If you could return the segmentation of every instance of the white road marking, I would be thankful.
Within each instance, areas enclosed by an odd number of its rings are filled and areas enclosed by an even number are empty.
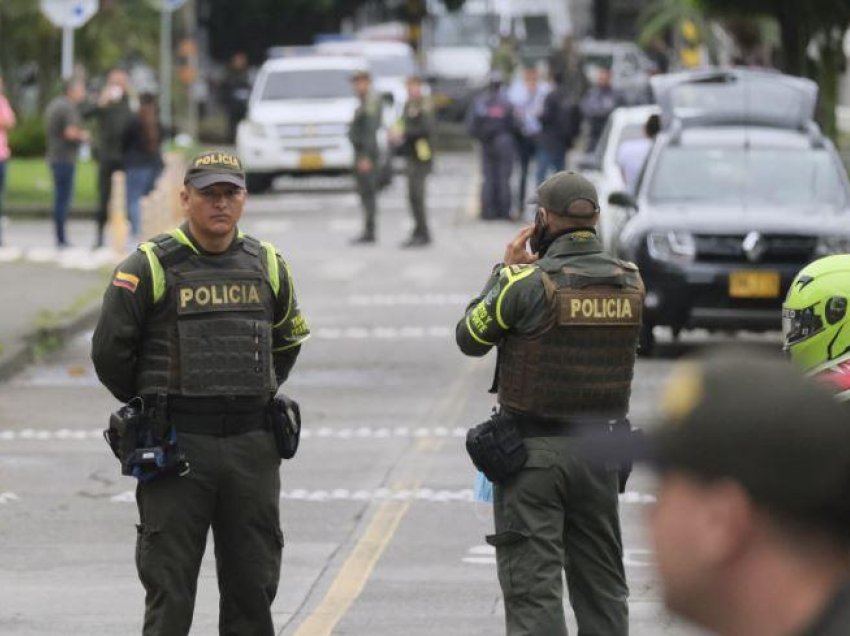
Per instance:
[[[630,567],[654,567],[654,562],[652,558],[653,552],[647,549],[632,549],[626,548],[624,550],[623,561],[625,566]]]
[[[0,504],[6,504],[13,501],[19,501],[20,499],[16,494],[12,492],[7,491],[0,493]]]
[[[473,502],[473,490],[469,488],[455,489],[434,489],[426,487],[406,490],[392,490],[388,488],[383,487],[375,489],[360,489],[356,490],[344,488],[311,490],[303,489],[282,490],[280,496],[281,500],[290,500],[314,503],[322,503],[336,501],[384,501],[388,500],[405,501],[413,500],[440,503],[448,503],[452,502],[469,503]],[[112,496],[110,501],[119,502],[131,502],[136,500],[132,490]],[[485,546],[478,546],[476,555],[486,554]],[[626,503],[621,495],[621,502]]]
[[[445,293],[408,294],[387,294],[353,295],[348,298],[348,304],[355,306],[432,306],[443,306],[452,305],[464,306],[472,299],[469,295]]]
[[[347,327],[343,328],[329,327],[320,327],[313,330],[313,337],[318,339],[335,340],[392,340],[438,338],[451,338],[454,334],[454,329],[447,326],[434,326],[430,327],[412,326],[405,327]]]
[[[477,565],[494,565],[497,563],[495,547],[486,545],[473,546],[467,551],[467,555],[462,558],[462,562]],[[624,551],[623,562],[626,567],[636,567],[640,568],[653,567],[654,563],[652,557],[653,551],[646,549],[625,548]]]

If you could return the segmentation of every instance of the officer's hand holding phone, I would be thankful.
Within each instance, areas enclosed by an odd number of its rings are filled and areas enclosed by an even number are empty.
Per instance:
[[[528,226],[519,232],[519,234],[507,245],[503,260],[504,266],[533,263],[538,260],[537,254],[530,252],[527,248],[527,244],[529,240],[534,234],[536,230],[536,226]]]

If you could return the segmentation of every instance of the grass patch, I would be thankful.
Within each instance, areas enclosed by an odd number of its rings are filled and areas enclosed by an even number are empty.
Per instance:
[[[45,159],[39,158],[11,158],[7,164],[6,194],[5,201],[8,208],[21,207],[35,207],[52,208],[53,192],[53,182],[49,167]],[[93,161],[79,161],[75,173],[75,185],[71,208],[93,208],[97,203],[97,163]]]

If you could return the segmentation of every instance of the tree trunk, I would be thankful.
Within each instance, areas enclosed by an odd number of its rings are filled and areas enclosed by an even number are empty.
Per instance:
[[[824,133],[834,140],[837,139],[836,105],[838,100],[839,74],[843,53],[842,39],[843,31],[834,29],[824,34],[820,50],[820,57],[817,67],[817,79],[819,86],[819,94],[817,118]]]
[[[800,7],[794,2],[780,2],[775,9],[775,16],[780,26],[782,46],[782,52],[780,60],[782,71],[793,75],[806,76],[806,48],[808,43],[809,35]]]

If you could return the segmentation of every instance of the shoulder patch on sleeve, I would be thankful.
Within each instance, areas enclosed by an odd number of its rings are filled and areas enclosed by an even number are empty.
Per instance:
[[[135,275],[118,270],[117,270],[112,281],[112,285],[126,289],[134,294],[140,281],[139,277]]]

